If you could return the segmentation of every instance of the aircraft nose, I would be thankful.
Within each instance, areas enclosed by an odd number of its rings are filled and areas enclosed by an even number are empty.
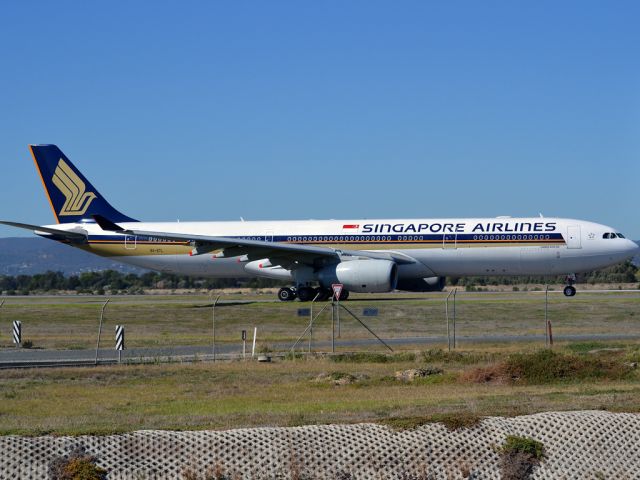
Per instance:
[[[628,240],[629,245],[629,250],[631,254],[635,256],[639,254],[640,254],[640,246],[635,242],[631,240]]]

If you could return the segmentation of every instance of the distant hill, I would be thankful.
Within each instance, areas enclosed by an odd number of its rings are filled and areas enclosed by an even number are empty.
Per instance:
[[[0,275],[31,275],[48,271],[59,271],[67,275],[75,275],[85,272],[106,270],[110,269],[125,273],[144,273],[146,270],[129,266],[87,253],[81,250],[53,241],[41,238],[0,238]]]

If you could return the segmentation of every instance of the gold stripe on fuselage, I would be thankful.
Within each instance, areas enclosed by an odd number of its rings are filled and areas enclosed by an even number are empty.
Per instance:
[[[336,243],[324,242],[282,242],[289,244],[310,245],[345,250],[393,250],[416,249],[446,249],[516,247],[554,246],[566,245],[563,240],[541,240],[528,242],[470,240],[463,243],[445,243],[434,240],[424,240],[417,242],[396,241]],[[123,256],[181,255],[189,255],[193,248],[189,242],[161,242],[139,241],[125,245],[125,241],[103,240],[91,240],[88,245],[80,247],[84,250],[104,257]],[[222,249],[210,252],[211,256]]]

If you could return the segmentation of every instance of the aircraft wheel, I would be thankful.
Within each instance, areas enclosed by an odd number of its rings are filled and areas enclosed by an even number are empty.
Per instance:
[[[332,290],[321,287],[319,287],[315,289],[315,294],[320,296],[317,297],[317,301],[325,301],[329,299],[331,295],[331,291]]]
[[[563,291],[563,292],[565,296],[570,297],[575,296],[576,292],[576,288],[574,286],[570,285],[567,286],[566,285]]]
[[[339,299],[341,301],[345,301],[348,299],[349,295],[349,291],[343,288],[340,294]]]
[[[310,287],[301,287],[297,289],[297,295],[298,299],[302,302],[307,302],[313,300],[316,294],[316,290]]]
[[[291,301],[295,300],[296,296],[294,292],[291,288],[285,287],[286,288],[281,288],[278,292],[278,299],[281,301]]]

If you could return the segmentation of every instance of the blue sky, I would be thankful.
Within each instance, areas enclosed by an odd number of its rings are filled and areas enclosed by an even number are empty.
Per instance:
[[[0,17],[0,158],[3,173],[0,191],[0,218],[42,224],[55,222],[26,147],[30,143],[56,143],[110,201],[129,216],[145,220],[192,220],[431,217],[546,215],[581,218],[609,224],[636,239],[640,238],[638,199],[640,171],[640,4],[636,2],[384,2],[368,1],[278,2],[61,2],[5,2]],[[0,237],[29,234],[0,227]]]

